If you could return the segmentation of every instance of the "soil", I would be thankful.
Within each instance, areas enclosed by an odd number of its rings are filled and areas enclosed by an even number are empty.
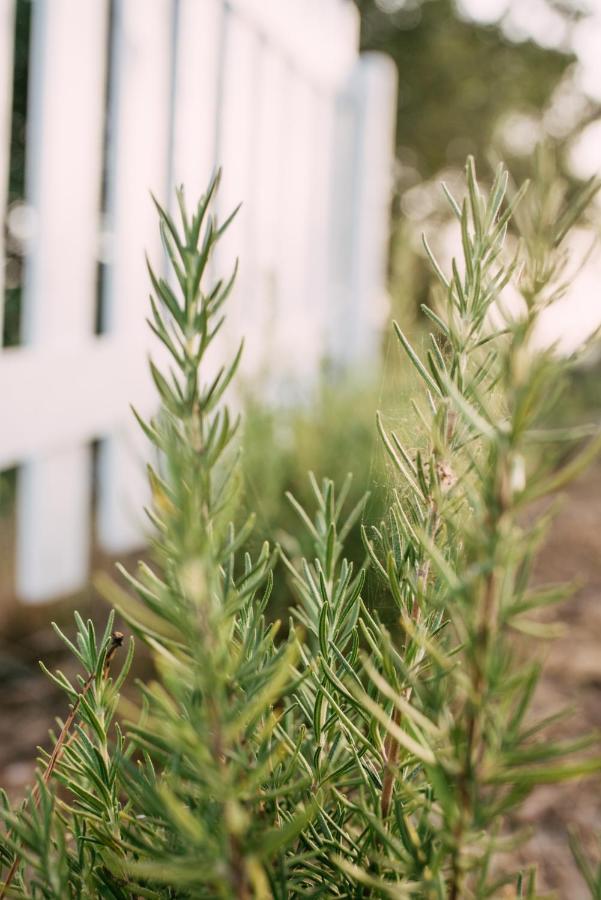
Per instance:
[[[546,647],[543,676],[534,699],[534,715],[549,715],[569,705],[574,713],[553,726],[553,734],[570,737],[601,727],[601,463],[569,489],[537,565],[536,580],[546,583],[578,580],[579,588],[559,609],[559,618],[565,627],[563,633]],[[3,627],[4,636],[0,641],[0,783],[14,799],[20,796],[31,779],[36,746],[48,743],[48,729],[53,727],[55,717],[65,715],[64,699],[41,673],[36,662],[42,657],[49,668],[62,667],[67,674],[76,675],[73,665],[48,623],[53,618],[70,626],[74,599],[83,614],[91,614],[103,626],[106,612],[91,588],[84,594],[51,607],[25,608],[7,604],[13,611]],[[514,823],[516,829],[528,829],[532,836],[520,839],[512,855],[525,864],[537,865],[539,891],[567,900],[584,900],[590,896],[573,860],[567,841],[567,828],[575,828],[583,845],[598,857],[601,840],[601,779],[587,779],[559,786],[553,785],[536,788],[526,801]],[[110,560],[98,559],[98,567],[111,568]],[[139,654],[137,664],[142,670],[147,663]],[[8,607],[2,598],[0,610]]]
[[[534,698],[532,713],[535,718],[548,716],[562,709],[571,708],[572,713],[551,728],[553,735],[567,739],[601,729],[601,464],[597,464],[586,476],[572,485],[555,520],[536,566],[535,577],[540,584],[575,582],[579,585],[572,597],[555,610],[554,618],[563,624],[562,634],[547,645],[542,678]],[[533,836],[519,852],[519,859],[537,864],[539,889],[554,890],[554,895],[567,900],[585,900],[591,896],[575,866],[567,839],[567,828],[576,831],[580,843],[598,863],[601,859],[601,777],[536,788],[529,796],[521,810],[518,822],[532,830]],[[601,745],[601,737],[593,751],[598,755]]]

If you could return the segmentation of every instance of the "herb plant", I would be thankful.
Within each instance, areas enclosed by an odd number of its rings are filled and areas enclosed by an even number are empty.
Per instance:
[[[462,256],[446,274],[426,245],[439,286],[436,305],[423,308],[434,329],[422,354],[395,324],[399,345],[421,380],[412,434],[407,441],[377,420],[395,482],[384,521],[364,526],[365,565],[357,569],[345,556],[345,539],[364,512],[364,500],[349,508],[350,477],[340,486],[312,478],[313,511],[289,499],[314,549],[311,559],[292,559],[265,544],[253,558],[246,550],[254,519],[241,520],[238,427],[223,399],[242,352],[210,379],[205,372],[207,353],[223,322],[223,308],[235,277],[211,283],[209,261],[225,228],[210,214],[218,177],[191,215],[178,191],[178,222],[156,204],[173,278],[167,281],[153,273],[150,326],[162,345],[166,365],[150,363],[161,406],[155,418],[139,423],[157,453],[148,473],[152,495],[152,564],[140,563],[135,575],[121,570],[127,589],[112,583],[104,588],[130,632],[150,647],[157,678],[140,686],[140,704],[116,719],[118,696],[133,654],[133,636],[124,653],[111,615],[103,637],[76,614],[76,640],[60,635],[83,668],[78,684],[50,672],[72,706],[49,755],[43,752],[35,786],[20,809],[3,808],[6,831],[0,854],[4,882],[0,898],[293,898],[297,897],[486,898],[510,886],[514,896],[537,897],[534,872],[513,871],[502,854],[513,845],[508,818],[535,786],[585,775],[601,768],[593,735],[554,743],[528,711],[541,669],[518,638],[546,632],[535,611],[563,597],[562,590],[531,588],[530,570],[549,518],[547,508],[534,521],[530,512],[574,478],[601,447],[599,435],[582,445],[582,434],[548,427],[562,380],[573,361],[532,342],[541,312],[562,294],[563,238],[594,184],[565,212],[550,204],[548,191],[534,191],[521,242],[509,256],[507,231],[524,192],[507,201],[508,174],[500,166],[489,194],[482,194],[470,159],[465,200],[447,195],[462,235]],[[277,552],[283,556],[293,600],[285,630],[268,615]],[[511,283],[520,290],[522,306],[511,313],[505,309],[505,288]],[[594,897],[600,880],[573,843]],[[377,599],[365,601],[366,569],[378,586]],[[384,625],[381,612],[393,604],[393,625]]]

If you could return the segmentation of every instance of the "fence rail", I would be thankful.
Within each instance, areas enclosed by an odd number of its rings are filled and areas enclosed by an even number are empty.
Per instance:
[[[144,530],[139,514],[145,495],[140,442],[128,408],[130,401],[146,411],[153,400],[145,363],[148,346],[145,323],[148,288],[144,252],[160,267],[164,263],[149,191],[166,201],[181,182],[192,201],[201,193],[217,163],[225,169],[219,203],[223,213],[242,201],[244,205],[219,253],[218,269],[240,256],[240,274],[221,348],[227,352],[243,332],[248,337],[244,371],[251,377],[271,366],[289,384],[313,378],[321,357],[369,359],[374,351],[373,311],[383,294],[392,154],[395,77],[390,60],[374,55],[358,56],[358,17],[348,0],[50,0],[32,0],[27,126],[26,205],[32,229],[26,245],[20,345],[0,350],[0,469],[19,464],[17,500],[17,592],[26,601],[38,601],[78,589],[87,579],[91,541],[92,441],[100,441],[96,508],[98,540],[110,552],[123,552],[141,545]],[[5,219],[10,148],[15,0],[0,0],[0,218]]]

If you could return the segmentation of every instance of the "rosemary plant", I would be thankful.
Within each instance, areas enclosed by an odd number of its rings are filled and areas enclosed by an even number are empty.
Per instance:
[[[399,844],[388,842],[384,878],[404,858],[397,880],[402,883],[408,865],[419,885],[417,895],[449,898],[494,896],[506,882],[523,880],[495,864],[497,853],[512,846],[505,819],[536,784],[555,782],[599,769],[599,757],[578,758],[578,752],[599,742],[593,734],[573,741],[552,743],[544,733],[544,723],[526,718],[540,670],[516,639],[516,635],[541,636],[546,629],[531,613],[565,596],[563,590],[530,588],[531,566],[550,516],[533,521],[526,513],[530,504],[555,493],[577,475],[601,447],[599,436],[561,466],[561,444],[578,436],[545,429],[564,371],[571,361],[534,346],[533,335],[541,312],[560,296],[560,246],[570,211],[549,231],[544,198],[535,198],[525,254],[521,247],[508,262],[505,253],[506,228],[523,190],[503,209],[508,177],[500,167],[488,198],[481,195],[471,159],[467,168],[467,196],[461,205],[446,191],[461,230],[463,257],[446,276],[425,243],[441,288],[438,309],[422,308],[435,327],[422,358],[395,324],[400,344],[424,382],[424,402],[414,402],[422,433],[413,451],[379,423],[380,432],[399,479],[388,521],[365,536],[371,556],[397,605],[404,634],[400,645],[387,638],[376,651],[375,635],[383,636],[381,625],[372,626],[371,659],[364,659],[365,670],[386,701],[382,818]],[[502,291],[516,273],[524,308],[512,314],[503,309]],[[491,325],[493,305],[504,311],[502,327]],[[408,746],[407,736],[419,740],[419,755]],[[534,882],[525,891],[534,897]]]
[[[350,477],[338,491],[331,480],[312,481],[314,512],[289,498],[314,547],[313,559],[283,559],[295,599],[285,637],[268,617],[276,551],[265,545],[254,559],[245,550],[254,518],[240,523],[237,427],[223,401],[241,354],[210,379],[205,376],[207,353],[223,321],[222,309],[234,280],[209,282],[211,253],[229,222],[219,225],[210,212],[218,177],[191,215],[178,192],[178,223],[157,204],[160,228],[174,278],[167,281],[152,272],[151,327],[165,349],[167,365],[150,364],[161,405],[157,416],[140,424],[156,452],[150,474],[153,564],[140,563],[135,576],[121,569],[128,590],[111,583],[104,588],[130,631],[150,647],[157,678],[140,686],[140,708],[128,702],[126,724],[115,721],[118,695],[130,663],[134,638],[117,672],[122,633],[114,631],[112,613],[103,638],[77,615],[75,642],[60,634],[84,671],[78,685],[50,672],[72,706],[50,754],[42,754],[36,784],[19,811],[3,803],[6,836],[0,852],[3,880],[0,897],[71,898],[284,898],[306,897],[486,898],[511,885],[515,896],[537,897],[534,874],[513,870],[502,855],[514,842],[507,818],[534,786],[585,775],[601,767],[592,736],[553,743],[528,711],[540,670],[518,638],[545,633],[534,611],[561,598],[562,590],[531,588],[530,569],[550,516],[532,520],[528,506],[554,494],[581,471],[601,446],[599,436],[581,447],[581,434],[547,428],[559,380],[572,361],[536,347],[532,339],[541,311],[559,296],[563,239],[573,213],[549,210],[546,194],[536,195],[526,239],[508,258],[506,232],[523,192],[506,202],[507,176],[501,166],[489,194],[481,194],[471,160],[467,164],[467,197],[460,203],[447,194],[461,231],[463,255],[447,276],[426,245],[439,284],[438,303],[423,310],[434,326],[428,348],[420,354],[395,324],[400,346],[423,383],[422,395],[414,398],[415,430],[405,442],[378,417],[378,428],[395,474],[389,513],[381,524],[364,526],[366,563],[357,571],[345,557],[344,540],[364,511],[364,500],[347,511]],[[520,289],[524,306],[510,315],[504,308],[504,290],[511,281]],[[600,881],[573,838],[574,852],[595,898]],[[363,593],[367,567],[380,597],[369,605]],[[379,612],[394,603],[396,627],[386,628]]]

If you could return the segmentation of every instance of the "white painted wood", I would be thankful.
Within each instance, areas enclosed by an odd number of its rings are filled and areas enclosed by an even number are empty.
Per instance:
[[[261,40],[259,46],[258,75],[258,93],[256,107],[257,150],[254,177],[254,202],[252,208],[252,229],[256,250],[256,315],[258,319],[257,330],[262,336],[252,371],[259,376],[271,371],[278,356],[278,301],[281,291],[281,259],[283,247],[282,222],[285,216],[282,199],[284,189],[285,163],[284,158],[287,96],[286,91],[286,67],[282,55],[276,52],[265,40]]]
[[[312,98],[314,125],[313,132],[314,152],[311,159],[311,197],[309,229],[308,292],[312,307],[316,332],[319,336],[319,362],[328,356],[328,332],[332,300],[330,286],[330,273],[329,266],[332,250],[332,174],[337,162],[334,151],[335,96],[332,92],[315,89]]]
[[[91,449],[77,445],[53,455],[25,465],[18,475],[19,509],[17,541],[17,591],[25,602],[38,602],[75,592],[84,584],[88,574],[91,467]]]
[[[77,0],[40,0],[33,6],[26,189],[28,203],[34,208],[36,227],[27,261],[22,316],[25,343],[66,351],[91,334],[94,314],[98,209],[100,191],[106,23],[108,10],[106,0],[91,0],[84,6]],[[90,482],[90,448],[81,443],[42,457],[34,445],[19,476],[17,511],[17,583],[23,599],[35,601],[49,595],[69,592],[84,581],[88,570]],[[30,415],[35,415],[37,406],[56,405],[58,428],[61,424],[61,396],[47,397],[43,378],[37,384],[38,397]],[[72,393],[78,390],[77,372],[72,372]]]
[[[30,87],[27,144],[27,199],[34,211],[36,224],[26,265],[23,329],[24,342],[70,346],[92,331],[93,326],[100,196],[106,30],[108,7],[106,0],[89,0],[85,5],[76,0],[39,0],[33,6]]]
[[[320,351],[320,337],[315,330],[316,312],[313,298],[310,294],[311,287],[310,270],[312,262],[310,252],[311,244],[310,225],[312,217],[311,208],[314,198],[312,179],[314,172],[315,142],[314,131],[316,124],[312,87],[294,70],[289,70],[286,83],[287,117],[284,130],[285,144],[283,149],[284,179],[281,201],[283,213],[280,261],[280,275],[281,293],[278,304],[278,343],[280,352],[274,362],[286,372],[290,385],[306,378],[305,385],[310,384],[316,373],[315,369]]]
[[[145,323],[149,289],[145,252],[159,272],[163,272],[163,258],[155,213],[150,194],[151,190],[163,203],[167,203],[171,87],[172,5],[168,0],[117,0],[115,7],[115,39],[110,111],[111,135],[109,170],[108,226],[112,239],[113,251],[105,295],[106,327],[110,335],[125,336],[137,345],[144,342],[147,331]],[[144,467],[141,462],[140,431],[129,410],[132,398],[122,394],[122,424],[117,432],[101,444],[99,459],[98,533],[104,549],[116,552],[137,548],[145,541],[145,523],[142,508],[149,499]]]
[[[43,458],[58,453],[62,447],[86,443],[109,433],[123,421],[125,397],[145,409],[154,401],[155,392],[148,373],[144,345],[125,339],[120,342],[107,336],[90,337],[69,348],[38,346],[7,348],[0,356],[0,421],[10,423],[11,428],[3,428],[0,443],[0,470],[16,465],[26,458],[36,456]]]
[[[175,77],[173,103],[172,168],[171,176],[173,186],[184,185],[188,206],[191,210],[205,190],[216,164],[216,149],[218,113],[219,61],[223,20],[223,3],[219,0],[178,0],[175,42]]]
[[[356,137],[358,125],[358,108],[354,91],[348,86],[337,95],[334,109],[333,140],[335,164],[332,168],[330,185],[332,221],[330,239],[329,278],[330,298],[328,324],[326,334],[327,354],[336,366],[345,366],[351,361],[353,349],[351,342],[353,327],[350,320],[355,313],[353,306],[352,271],[352,258],[354,251],[354,212],[356,204],[355,174],[357,166],[357,155]]]
[[[0,223],[4,223],[6,212],[10,149],[13,63],[14,29],[15,25],[14,18],[15,9],[14,0],[0,0]],[[0,230],[0,347],[2,343],[2,339],[4,319],[4,279],[5,261],[4,226]]]
[[[244,0],[229,0],[229,5],[285,57],[287,61],[309,81],[316,86],[334,88],[343,82],[355,61],[359,34],[359,16],[354,4],[345,0]]]
[[[258,352],[257,322],[254,318],[255,304],[256,238],[252,228],[252,212],[255,199],[253,193],[256,164],[256,103],[258,79],[258,38],[236,12],[226,11],[222,68],[222,94],[220,100],[221,109],[217,156],[224,173],[217,203],[219,217],[222,222],[242,202],[240,210],[217,247],[216,258],[216,273],[218,277],[228,276],[236,259],[239,258],[239,270],[236,283],[230,299],[227,325],[222,333],[223,339],[214,349],[222,356],[231,356],[244,335],[245,351],[241,371],[249,372]]]
[[[174,9],[176,13],[174,28],[174,79],[172,105],[172,123],[170,173],[170,187],[166,205],[179,222],[179,211],[174,189],[183,185],[187,209],[190,215],[204,193],[217,166],[218,123],[220,116],[220,85],[221,57],[225,12],[223,0],[179,0]],[[177,279],[173,270],[168,270],[168,281],[177,293]],[[213,267],[210,260],[204,281],[211,279]]]
[[[240,257],[239,285],[228,307],[229,322],[207,373],[231,355],[241,334],[246,335],[244,377],[276,372],[280,398],[293,399],[296,388],[310,386],[326,350],[345,362],[368,359],[375,345],[371,312],[384,287],[394,96],[392,66],[373,57],[357,66],[358,14],[352,2],[340,0],[115,0],[109,120],[108,213],[109,259],[103,299],[105,334],[93,335],[108,0],[39,0],[34,4],[28,146],[28,199],[35,209],[36,229],[27,266],[23,316],[26,345],[0,353],[0,421],[11,423],[0,439],[0,467],[24,463],[19,480],[18,589],[27,600],[39,600],[80,587],[85,581],[89,548],[92,440],[99,439],[98,533],[104,549],[118,553],[141,545],[146,532],[141,508],[148,495],[143,462],[149,455],[128,406],[131,401],[147,416],[157,401],[145,360],[150,343],[145,323],[149,286],[144,257],[146,250],[161,273],[165,264],[149,190],[173,209],[172,186],[184,181],[190,207],[197,201],[216,162],[225,168],[218,208],[222,217],[242,200],[242,211],[219,250],[215,274],[227,276],[236,256]],[[4,214],[11,87],[14,0],[0,0],[0,215]]]
[[[356,107],[356,129],[352,143],[355,155],[355,165],[353,171],[353,190],[354,200],[352,214],[353,232],[351,252],[351,315],[345,319],[348,325],[345,334],[351,359],[358,361],[373,359],[388,307],[388,299],[386,290],[390,202],[393,182],[396,93],[396,70],[391,59],[381,54],[370,53],[362,55],[357,64],[352,78],[351,91]]]

